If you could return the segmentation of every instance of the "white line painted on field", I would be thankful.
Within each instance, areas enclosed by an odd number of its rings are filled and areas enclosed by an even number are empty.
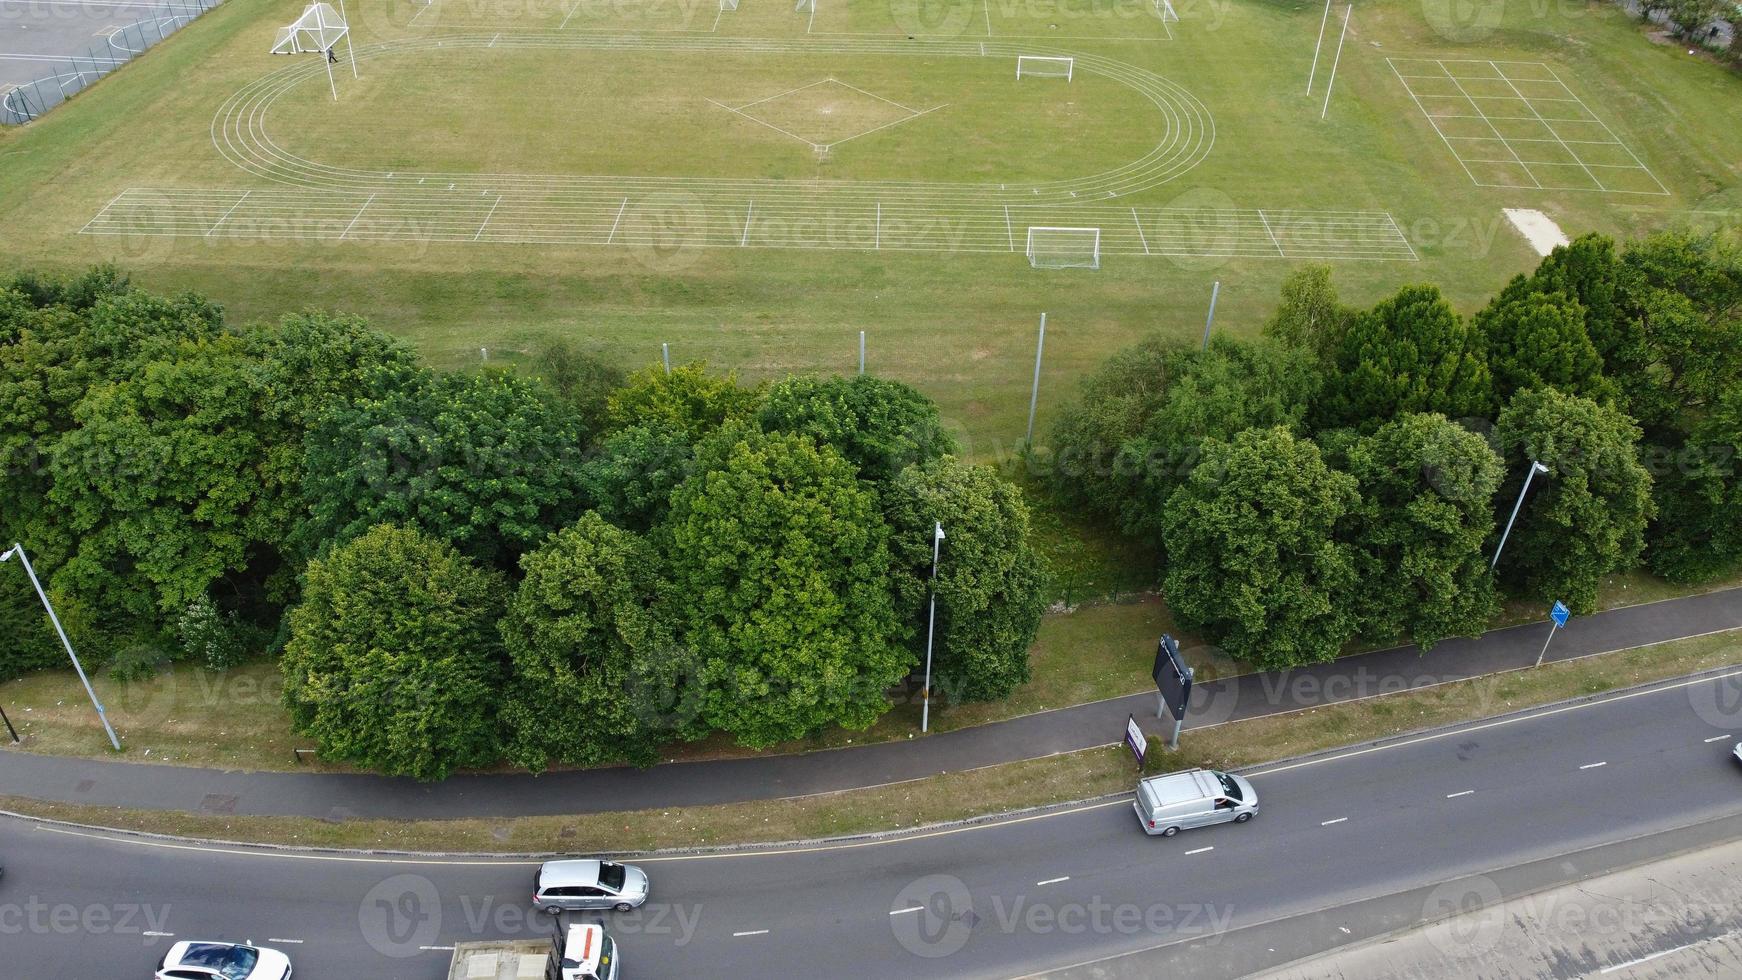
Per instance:
[[[1328,826],[1342,823],[1347,821],[1348,817],[1341,817],[1324,821],[1321,822],[1321,826]]]
[[[491,208],[477,230],[473,237],[473,241],[479,241],[481,237],[498,207],[502,198],[500,194],[498,194],[492,204]]]
[[[1473,789],[1458,792],[1445,795],[1447,799],[1452,799],[1475,794]]]
[[[737,932],[733,933],[733,937],[744,937],[768,934],[769,930],[765,929],[757,930]]]
[[[1214,846],[1209,846],[1183,852],[1188,856],[1203,853],[1214,850]]]
[[[1065,882],[1070,880],[1070,876],[1064,876],[1036,882],[1036,887]]]
[[[627,205],[628,197],[625,197],[619,209],[613,224],[606,244],[611,244],[619,227],[622,217]]]
[[[1603,767],[1607,765],[1606,761],[1602,761],[1594,763],[1579,766],[1579,770],[1588,770]]]
[[[338,238],[341,240],[345,239],[371,203],[375,200],[377,194],[372,193],[364,203]]]

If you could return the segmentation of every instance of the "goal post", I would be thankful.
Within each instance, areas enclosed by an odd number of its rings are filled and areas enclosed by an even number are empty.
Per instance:
[[[1020,55],[1017,62],[1016,77],[1019,80],[1025,77],[1058,77],[1070,82],[1074,72],[1074,57],[1069,57]]]
[[[739,0],[719,0],[719,9],[723,11],[737,11],[739,4]]]
[[[815,12],[815,0],[797,0],[795,7],[795,11],[800,12]]]
[[[1180,18],[1170,0],[1153,0],[1156,12],[1164,23],[1178,23]]]
[[[1032,268],[1099,268],[1101,232],[1099,227],[1068,227],[1030,226],[1027,230],[1026,253]]]

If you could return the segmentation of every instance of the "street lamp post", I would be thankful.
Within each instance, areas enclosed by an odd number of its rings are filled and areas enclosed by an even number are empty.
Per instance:
[[[924,688],[922,694],[922,734],[928,732],[929,720],[929,698],[931,683],[933,640],[935,629],[936,583],[941,543],[945,536],[940,522],[934,522],[934,559],[932,567],[928,624]]]
[[[16,543],[11,549],[0,555],[0,562],[5,562],[15,555],[19,558],[55,629],[68,654],[101,722],[114,750],[119,752],[121,748],[103,707],[98,699],[48,598],[38,580],[21,544]]]
[[[1533,460],[1512,512],[1497,547],[1491,563],[1491,573],[1497,566],[1499,558],[1534,477],[1538,472],[1546,476],[1549,472],[1549,468],[1540,462]]]

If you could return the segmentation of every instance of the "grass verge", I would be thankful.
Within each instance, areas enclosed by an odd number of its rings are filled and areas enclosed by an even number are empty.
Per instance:
[[[410,822],[370,820],[334,822],[308,818],[224,816],[61,804],[0,796],[0,808],[36,816],[125,829],[228,840],[316,847],[515,853],[567,851],[621,852],[672,847],[748,844],[849,835],[956,820],[1122,791],[1132,786],[1134,767],[1122,746],[1110,747],[938,776],[883,787],[791,799],[708,806],[518,819]],[[1241,767],[1674,677],[1735,663],[1742,652],[1742,631],[1733,631],[1334,706],[1230,724],[1187,734],[1168,767]]]

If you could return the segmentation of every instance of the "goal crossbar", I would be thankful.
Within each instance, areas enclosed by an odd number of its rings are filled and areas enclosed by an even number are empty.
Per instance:
[[[1026,76],[1043,77],[1059,77],[1071,81],[1074,73],[1074,57],[1018,55],[1015,77],[1019,80]]]
[[[1156,12],[1163,22],[1179,22],[1179,16],[1170,0],[1153,0]]]
[[[1026,254],[1033,268],[1099,268],[1101,233],[1100,227],[1029,226],[1027,230]]]

